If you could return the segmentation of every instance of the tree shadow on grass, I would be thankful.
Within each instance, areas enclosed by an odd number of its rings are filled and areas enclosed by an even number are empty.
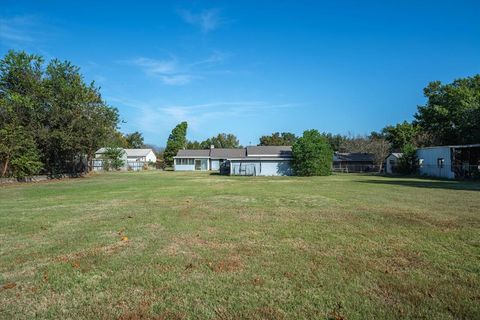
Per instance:
[[[395,178],[388,179],[376,180],[357,180],[357,182],[362,183],[370,184],[387,185],[395,185],[402,186],[423,188],[438,189],[460,190],[473,191],[480,191],[480,182],[464,181],[438,180],[423,180],[416,178],[417,179],[401,178],[403,179]]]

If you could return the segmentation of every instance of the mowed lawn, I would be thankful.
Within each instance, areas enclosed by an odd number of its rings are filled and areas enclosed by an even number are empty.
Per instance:
[[[41,183],[0,186],[0,318],[103,319],[371,319],[421,318],[426,319],[480,319],[480,184],[476,183],[345,174],[322,177],[232,177],[198,173],[156,172],[100,174],[86,178]]]

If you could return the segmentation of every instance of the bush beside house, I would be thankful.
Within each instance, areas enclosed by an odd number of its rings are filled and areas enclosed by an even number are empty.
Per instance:
[[[292,166],[296,175],[303,176],[322,176],[331,175],[332,171],[333,152],[327,139],[317,130],[314,129],[310,130],[304,131],[303,136],[296,141],[292,147]]]

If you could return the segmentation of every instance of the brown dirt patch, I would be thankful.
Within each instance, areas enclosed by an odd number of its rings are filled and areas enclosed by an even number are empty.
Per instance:
[[[244,267],[241,258],[237,256],[233,256],[235,257],[231,257],[215,262],[211,262],[207,263],[208,267],[213,271],[218,273],[227,272],[235,272],[242,271]]]
[[[16,283],[12,282],[11,282],[4,284],[2,287],[3,290],[11,289],[16,287],[17,286]]]

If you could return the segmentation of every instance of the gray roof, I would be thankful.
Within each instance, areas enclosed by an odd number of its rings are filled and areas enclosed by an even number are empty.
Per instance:
[[[183,150],[179,150],[177,154],[177,157],[209,157],[210,155],[210,150],[208,149],[186,149],[188,150],[181,149]]]
[[[107,148],[105,147],[99,149],[94,153],[97,154],[102,154],[106,152]],[[117,149],[121,149],[123,148],[119,148]]]
[[[290,146],[247,146],[246,149],[247,157],[257,156],[280,157],[288,158],[292,156],[292,147]]]
[[[147,156],[150,152],[154,152],[153,151],[152,149],[123,149],[127,157],[140,157]],[[94,153],[98,154],[102,154],[105,153],[107,148],[101,148]],[[123,148],[118,148],[121,149]]]
[[[151,149],[124,149],[127,155],[127,157],[141,157],[146,156],[151,152],[153,152],[153,150]]]
[[[223,148],[201,149],[178,150],[176,157],[208,157],[216,159],[231,159],[250,158],[254,157],[259,158],[290,158],[292,155],[290,146],[251,146],[244,148]]]
[[[214,148],[210,150],[210,157],[214,158],[223,159],[234,158],[238,158],[245,157],[246,153],[245,148],[235,148],[237,149],[229,148]]]
[[[334,162],[346,161],[349,162],[373,162],[375,158],[373,154],[367,153],[335,153],[333,159]]]

